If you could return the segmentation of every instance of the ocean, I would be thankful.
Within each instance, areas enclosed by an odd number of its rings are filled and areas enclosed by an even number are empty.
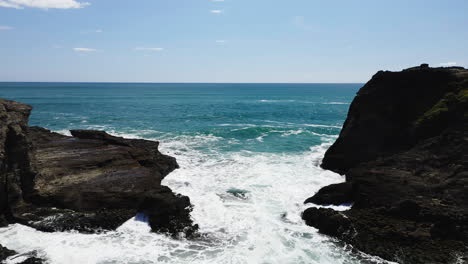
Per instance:
[[[326,149],[336,140],[345,119],[351,101],[362,84],[207,84],[93,83],[0,83],[0,97],[33,105],[30,125],[44,127],[63,134],[69,134],[68,129],[93,129],[104,130],[113,135],[160,141],[160,152],[176,157],[180,168],[167,176],[162,182],[176,192],[189,196],[194,206],[192,217],[208,238],[204,240],[175,239],[161,234],[150,233],[146,223],[131,219],[115,231],[99,234],[80,234],[76,232],[45,233],[17,224],[0,229],[0,243],[23,254],[33,250],[53,264],[164,263],[212,263],[216,264],[255,263],[347,263],[386,263],[382,260],[354,251],[348,246],[332,238],[319,234],[314,228],[306,226],[301,219],[301,212],[312,205],[304,205],[303,201],[325,185],[344,181],[344,177],[329,171],[322,170],[319,165]],[[334,209],[347,210],[347,206],[338,206]],[[235,192],[242,192],[244,196],[234,196]]]

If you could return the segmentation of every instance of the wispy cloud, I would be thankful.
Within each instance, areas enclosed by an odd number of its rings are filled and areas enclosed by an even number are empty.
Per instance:
[[[136,47],[135,50],[142,51],[160,51],[164,50],[164,48],[158,47]]]
[[[211,13],[216,14],[220,14],[224,11],[222,10],[217,9],[215,10],[210,10]]]
[[[4,26],[0,25],[0,30],[11,30],[14,28],[9,26]]]
[[[0,0],[0,7],[14,8],[18,9],[22,9],[28,7],[33,8],[50,9],[48,8],[63,9],[82,8],[91,4],[87,2],[79,2],[75,0]]]
[[[101,33],[105,32],[101,29],[97,29],[93,30],[89,30],[79,32],[82,34],[92,34],[97,33]]]
[[[226,43],[226,40],[216,40],[215,42],[219,44],[223,44]]]
[[[94,52],[98,50],[91,48],[90,48],[73,48],[74,51],[79,52]]]
[[[457,62],[447,62],[443,63],[438,64],[443,67],[457,66],[455,65],[457,65]]]
[[[210,0],[213,2],[224,2],[224,0]]]

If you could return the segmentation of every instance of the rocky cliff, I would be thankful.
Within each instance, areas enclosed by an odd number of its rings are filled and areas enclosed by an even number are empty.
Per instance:
[[[353,245],[359,250],[401,263],[451,263],[467,261],[468,231],[468,70],[459,67],[443,68],[429,68],[426,64],[398,72],[378,72],[358,93],[351,105],[346,121],[338,139],[327,152],[323,160],[322,167],[346,175],[346,182],[325,187],[305,202],[324,205],[331,204],[353,203],[352,209],[341,213],[328,209],[309,208],[302,215],[307,224],[318,228],[320,232],[337,237]]]
[[[198,227],[192,224],[190,217],[191,205],[188,197],[172,193],[171,188],[161,185],[161,180],[178,166],[176,160],[159,152],[158,142],[138,139],[128,139],[112,136],[102,131],[82,130],[71,130],[72,136],[64,136],[39,127],[28,127],[28,118],[31,111],[30,106],[12,101],[0,99],[0,227],[12,223],[21,223],[43,231],[53,231],[76,230],[82,232],[98,232],[114,229],[138,213],[145,214],[153,231],[176,235],[183,233],[189,236],[195,233]],[[0,246],[2,258],[10,252]]]

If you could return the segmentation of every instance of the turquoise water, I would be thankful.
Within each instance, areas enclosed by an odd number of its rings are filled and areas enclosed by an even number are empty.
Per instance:
[[[224,139],[220,143],[224,151],[248,150],[258,152],[295,152],[307,150],[310,146],[320,144],[322,135],[337,135],[346,116],[349,104],[361,84],[150,84],[44,83],[0,83],[0,97],[31,104],[34,108],[29,124],[60,130],[76,128],[103,129],[151,137],[165,138],[180,135],[210,135]]]
[[[336,139],[346,116],[350,103],[361,84],[174,84],[0,83],[0,97],[31,104],[34,108],[29,124],[42,126],[66,135],[73,128],[105,130],[114,135],[161,141],[160,150],[177,158],[180,168],[166,177],[163,182],[177,192],[189,196],[194,207],[192,217],[206,236],[205,240],[174,239],[161,234],[150,233],[147,224],[131,219],[117,230],[97,235],[89,235],[72,232],[43,233],[21,225],[13,225],[0,229],[0,241],[6,246],[22,253],[33,250],[52,263],[101,263],[214,263],[218,264],[269,263],[303,263],[332,264],[383,263],[380,259],[352,251],[348,246],[320,234],[313,228],[306,226],[301,218],[301,212],[311,205],[301,203],[325,185],[344,181],[342,176],[321,169],[319,165],[325,151]],[[336,210],[347,210],[347,206],[337,206]]]

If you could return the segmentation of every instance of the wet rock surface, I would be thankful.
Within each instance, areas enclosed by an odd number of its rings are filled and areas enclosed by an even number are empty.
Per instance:
[[[10,250],[0,245],[0,262],[8,259],[15,260],[15,263],[22,264],[42,264],[47,262],[37,256],[35,251],[30,252],[23,254],[19,254],[16,252],[12,250]]]
[[[103,131],[85,130],[71,130],[72,136],[64,136],[39,127],[28,127],[27,122],[32,107],[16,102],[0,99],[0,226],[12,223],[21,223],[47,232],[71,230],[90,233],[112,230],[116,228],[139,212],[144,212],[154,232],[167,232],[173,235],[184,232],[190,235],[196,232],[197,226],[192,224],[190,217],[191,205],[188,197],[175,194],[168,187],[161,185],[161,180],[179,166],[174,158],[160,153],[158,149],[159,142],[139,139],[128,139],[112,136]]]
[[[4,247],[0,244],[0,261],[2,261],[11,256],[15,255],[16,253],[17,252],[8,249]]]
[[[400,72],[378,72],[359,92],[352,104],[344,127],[337,141],[327,152],[323,161],[323,167],[346,175],[346,183],[327,186],[306,201],[318,204],[354,203],[352,209],[341,213],[328,209],[307,209],[302,215],[307,224],[318,228],[320,232],[337,237],[365,252],[401,263],[451,263],[468,261],[468,147],[468,71],[461,68],[440,68],[416,67]]]

